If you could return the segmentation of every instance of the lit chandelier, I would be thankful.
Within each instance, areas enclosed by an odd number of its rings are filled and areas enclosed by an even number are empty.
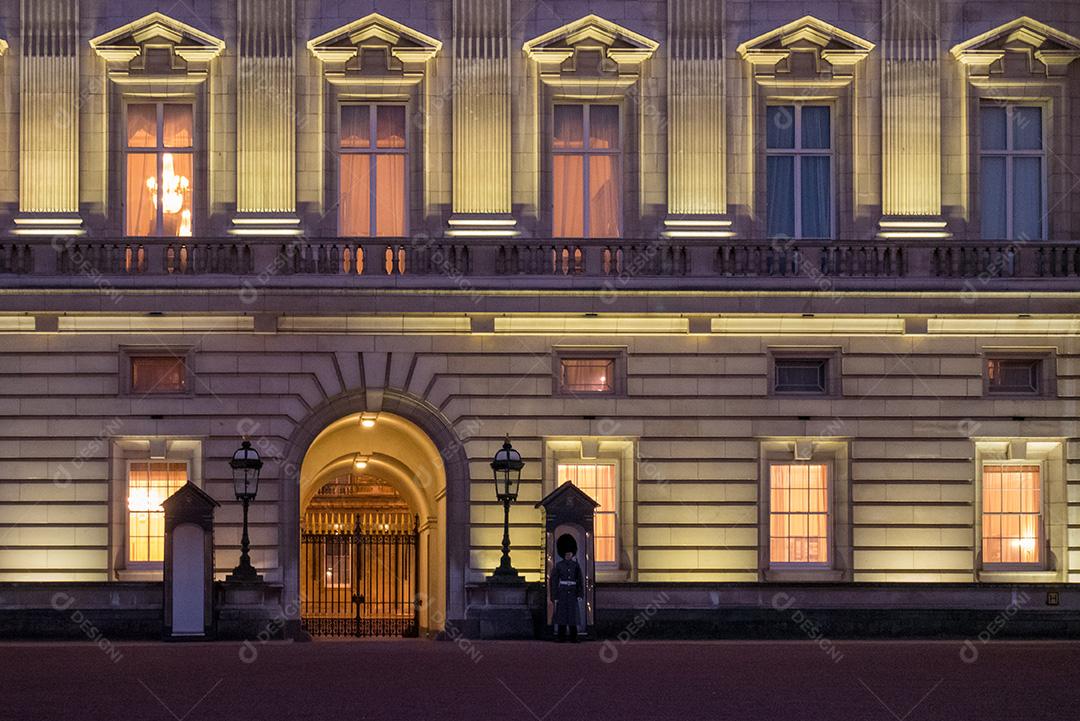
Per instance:
[[[184,196],[190,189],[190,181],[188,177],[175,174],[173,153],[163,153],[162,158],[162,183],[161,194],[162,212],[168,215],[180,214],[179,236],[191,236],[191,211],[184,208]],[[147,178],[146,184],[151,193],[151,200],[155,210],[158,204],[157,179],[152,176]]]

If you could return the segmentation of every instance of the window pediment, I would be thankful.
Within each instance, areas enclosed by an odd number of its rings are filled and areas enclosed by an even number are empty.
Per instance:
[[[784,76],[791,79],[818,79],[823,76],[850,78],[856,65],[866,57],[875,47],[873,43],[811,16],[807,16],[742,43],[736,50],[751,66],[756,77]]]
[[[538,64],[542,77],[547,83],[560,76],[565,79],[579,78],[591,84],[609,78],[628,77],[631,82],[640,72],[641,65],[654,55],[660,43],[596,15],[588,15],[535,38],[525,43],[523,49],[527,57]]]
[[[155,12],[90,40],[91,48],[106,61],[110,77],[121,83],[129,77],[144,80],[151,77],[190,76],[200,79],[206,76],[208,63],[222,53],[225,47],[224,41],[159,12]]]
[[[403,78],[417,83],[423,76],[425,65],[441,50],[442,42],[377,13],[373,13],[308,41],[308,48],[323,64],[327,80],[332,83],[347,84],[363,75],[364,82],[370,82],[382,74],[393,82],[400,83]]]
[[[1080,39],[1026,16],[1000,26],[953,47],[951,51],[954,57],[967,67],[971,76],[1042,74],[1046,76],[1060,76],[1066,73],[1069,65],[1080,56]]]

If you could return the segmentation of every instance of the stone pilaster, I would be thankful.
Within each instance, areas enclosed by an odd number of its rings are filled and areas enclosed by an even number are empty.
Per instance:
[[[79,4],[77,0],[22,0],[20,11],[20,141],[19,212],[15,219],[14,234],[74,235],[83,233],[79,209],[79,157],[78,28]]]
[[[296,111],[295,0],[237,0],[238,57],[237,63],[237,215],[233,221],[232,233],[289,234],[300,232],[296,206]]]
[[[726,132],[724,97],[724,65],[723,0],[671,0],[668,4],[668,213],[663,234],[669,237],[726,237],[732,235],[731,220],[727,217]]]
[[[941,210],[941,117],[940,0],[883,0],[882,79],[882,168],[883,196],[880,235],[886,237],[944,238],[949,236]]]
[[[516,235],[511,202],[511,69],[509,0],[455,0],[453,6],[453,192],[449,235]]]

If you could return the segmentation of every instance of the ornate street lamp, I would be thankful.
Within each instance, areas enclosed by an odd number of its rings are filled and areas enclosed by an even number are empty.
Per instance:
[[[263,580],[251,563],[249,553],[248,512],[249,504],[257,495],[260,471],[264,464],[256,450],[246,438],[234,454],[229,464],[232,470],[235,496],[243,505],[243,526],[240,563],[227,578],[228,581],[257,582]]]
[[[489,579],[494,582],[507,583],[522,583],[524,580],[510,562],[509,515],[510,504],[516,500],[519,488],[521,471],[524,465],[520,453],[513,448],[507,435],[501,449],[497,451],[491,463],[494,478],[496,497],[504,505],[504,532],[502,542],[502,555],[500,563]]]

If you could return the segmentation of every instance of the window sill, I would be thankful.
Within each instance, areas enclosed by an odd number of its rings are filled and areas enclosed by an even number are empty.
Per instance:
[[[846,580],[844,570],[829,568],[808,568],[804,569],[790,568],[771,568],[763,570],[764,581],[775,582],[838,582]]]
[[[631,580],[629,569],[611,568],[598,568],[596,571],[596,581],[602,583],[612,583],[625,582]]]
[[[981,570],[977,572],[977,581],[989,583],[1053,583],[1062,581],[1059,571],[1042,569],[1024,570],[1010,569],[1008,570]]]
[[[125,582],[130,581],[138,582],[153,581],[159,582],[163,580],[163,569],[119,569],[115,571],[116,580]]]

